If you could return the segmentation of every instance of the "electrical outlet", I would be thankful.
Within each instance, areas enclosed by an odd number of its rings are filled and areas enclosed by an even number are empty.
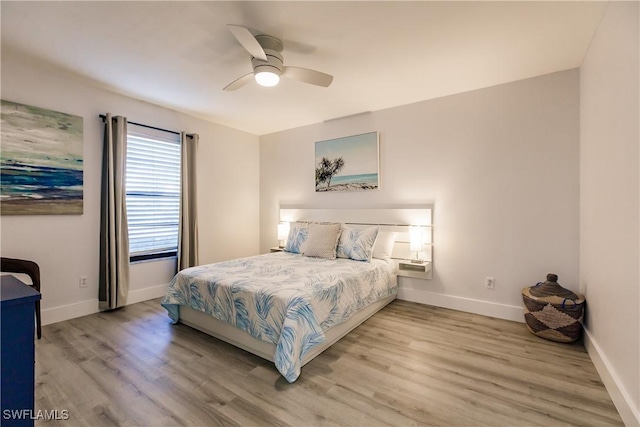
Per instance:
[[[485,280],[485,287],[488,289],[492,290],[494,289],[495,279],[492,277],[486,277]]]
[[[82,288],[87,288],[88,286],[88,280],[86,276],[81,276],[79,280],[79,287]]]

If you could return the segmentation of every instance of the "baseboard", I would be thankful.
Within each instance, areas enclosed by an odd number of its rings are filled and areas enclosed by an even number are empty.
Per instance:
[[[80,317],[100,312],[98,299],[95,299],[51,308],[42,310],[42,325],[47,325]],[[164,294],[168,285],[164,284],[128,292],[127,305],[162,297]]]
[[[161,297],[165,294],[168,284],[164,284],[128,292],[127,305],[149,300]]]
[[[640,411],[623,386],[607,358],[589,332],[586,328],[584,331],[584,345],[614,404],[626,426],[640,426]]]
[[[404,288],[401,285],[398,295],[398,299],[426,304],[430,305],[492,317],[520,322],[524,323],[523,308],[520,306],[515,306],[449,295],[440,294],[426,291]]]
[[[42,326],[68,320],[92,314],[99,312],[99,302],[97,298],[93,300],[90,300],[42,310],[41,314],[42,318]]]

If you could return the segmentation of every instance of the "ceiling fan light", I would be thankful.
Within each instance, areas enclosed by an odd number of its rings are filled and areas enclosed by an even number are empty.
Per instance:
[[[277,85],[280,81],[280,77],[278,74],[268,71],[263,71],[255,73],[255,79],[258,84],[262,86],[268,87],[272,87]]]

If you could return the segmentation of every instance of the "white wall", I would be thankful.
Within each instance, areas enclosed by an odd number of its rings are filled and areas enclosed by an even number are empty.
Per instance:
[[[132,121],[178,131],[183,130],[200,134],[198,161],[198,204],[200,239],[200,262],[206,263],[259,253],[259,142],[256,136],[113,93],[91,84],[70,73],[44,66],[3,49],[1,94],[4,99],[84,117],[84,215],[42,216],[1,216],[1,252],[3,256],[31,259],[40,265],[42,277],[42,293],[43,323],[50,323],[97,311],[99,252],[100,178],[102,147],[102,123],[98,116],[107,112],[123,115]],[[130,303],[158,296],[174,274],[174,260],[134,264],[131,269]],[[79,289],[79,276],[88,276],[89,288]]]
[[[640,307],[639,220],[640,187],[639,150],[639,6],[637,2],[611,2],[607,9],[582,65],[580,82],[581,98],[581,134],[580,159],[581,179],[580,222],[580,282],[587,299],[586,346],[624,420],[627,425],[640,425],[640,322],[638,314]]]
[[[279,205],[300,205],[308,207],[394,207],[425,204],[434,204],[434,278],[429,281],[402,278],[400,296],[407,299],[522,321],[521,289],[545,278],[547,272],[556,272],[564,286],[578,291],[579,97],[579,75],[576,69],[536,78],[267,135],[261,137],[261,250],[265,252],[275,244]],[[373,192],[343,193],[314,193],[314,141],[378,130],[380,134],[381,189]],[[495,291],[484,289],[485,276],[495,277]]]

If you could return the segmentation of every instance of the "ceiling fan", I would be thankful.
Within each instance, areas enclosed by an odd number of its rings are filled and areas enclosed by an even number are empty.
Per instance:
[[[238,41],[252,56],[251,60],[253,71],[237,79],[225,87],[224,91],[233,91],[245,85],[255,78],[258,84],[268,87],[276,86],[282,77],[288,78],[317,86],[328,87],[332,82],[334,76],[314,70],[298,67],[284,66],[282,52],[284,46],[281,40],[269,35],[259,35],[255,36],[245,27],[233,25],[227,25],[230,31]]]

